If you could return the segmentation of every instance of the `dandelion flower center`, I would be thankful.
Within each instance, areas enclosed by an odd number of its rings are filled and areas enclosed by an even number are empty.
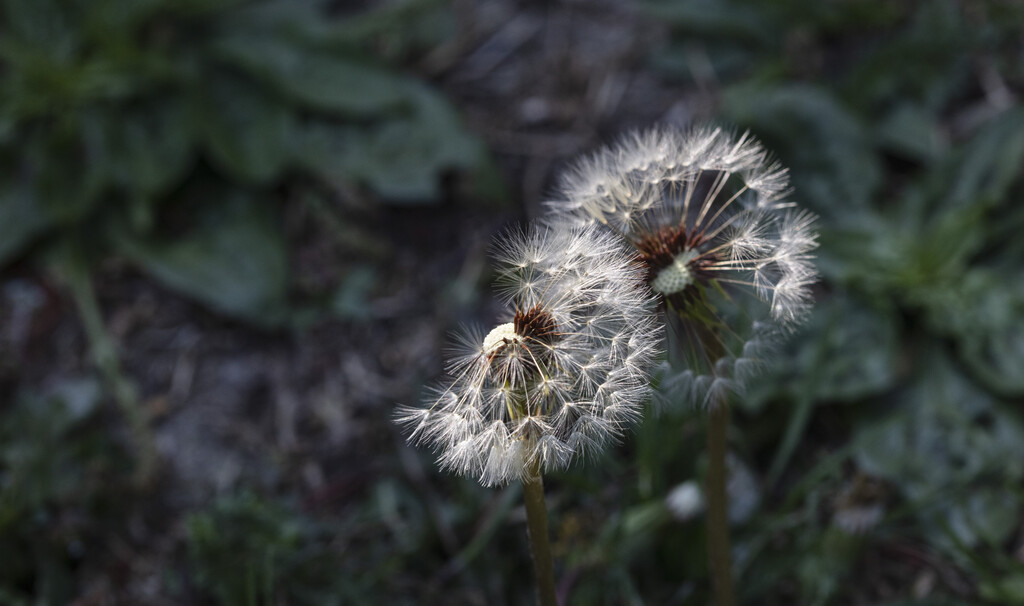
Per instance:
[[[508,343],[517,339],[514,323],[508,322],[497,326],[488,333],[484,339],[483,344],[483,349],[486,354],[494,353],[499,349]]]
[[[674,257],[672,263],[661,269],[650,285],[653,290],[664,295],[669,295],[683,291],[688,286],[695,281],[689,265],[699,254],[696,250],[690,249],[682,252]]]

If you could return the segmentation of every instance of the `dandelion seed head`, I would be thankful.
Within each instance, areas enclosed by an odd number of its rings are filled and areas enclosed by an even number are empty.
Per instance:
[[[550,202],[554,224],[600,226],[629,243],[640,255],[648,285],[657,294],[669,326],[671,376],[661,380],[699,402],[715,401],[727,392],[742,390],[744,380],[762,366],[763,347],[746,347],[750,343],[773,342],[805,318],[810,306],[810,288],[817,278],[811,255],[817,244],[814,215],[789,202],[788,171],[771,158],[766,149],[747,133],[736,135],[717,127],[699,127],[686,131],[655,129],[625,135],[620,141],[579,160],[562,176],[560,200]]]
[[[470,332],[460,337],[446,367],[448,374],[425,408],[401,407],[395,419],[408,430],[410,441],[435,447],[442,468],[478,478],[486,486],[523,478],[536,470],[563,469],[575,460],[596,454],[638,420],[648,395],[652,366],[659,353],[662,330],[654,318],[656,300],[646,285],[645,270],[636,254],[614,235],[594,226],[539,227],[506,233],[494,248],[498,264],[498,292],[508,304],[511,318],[486,332]]]

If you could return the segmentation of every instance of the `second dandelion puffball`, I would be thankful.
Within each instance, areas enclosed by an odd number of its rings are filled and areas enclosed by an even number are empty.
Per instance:
[[[809,255],[817,245],[813,214],[801,210],[789,199],[788,172],[770,157],[767,151],[748,135],[735,136],[719,128],[699,127],[686,131],[656,129],[634,133],[576,163],[563,175],[560,200],[549,203],[556,220],[568,225],[600,226],[621,238],[639,252],[650,288],[659,296],[674,344],[669,349],[675,371],[662,384],[686,395],[683,400],[716,401],[724,391],[738,390],[763,358],[777,336],[802,320],[809,309],[810,286],[818,277]]]

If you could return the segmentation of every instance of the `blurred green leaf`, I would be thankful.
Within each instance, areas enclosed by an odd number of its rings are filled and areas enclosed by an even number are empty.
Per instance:
[[[413,90],[414,109],[408,117],[388,121],[368,134],[361,149],[356,171],[383,197],[392,201],[419,202],[437,199],[440,192],[440,174],[447,169],[481,170],[486,164],[489,158],[481,141],[466,132],[457,113],[441,96],[424,86],[417,86]]]
[[[5,604],[60,604],[72,602],[77,596],[79,566],[82,559],[101,563],[104,549],[90,538],[102,532],[108,541],[113,530],[107,524],[111,515],[118,515],[111,506],[118,498],[117,479],[124,455],[96,425],[101,393],[97,382],[90,378],[76,378],[57,383],[46,393],[20,392],[5,408],[0,418],[0,562],[0,599]]]
[[[166,193],[167,189],[181,181],[193,156],[194,140],[184,107],[174,99],[165,99],[158,103],[153,103],[116,114],[100,114],[94,117],[95,122],[89,126],[89,131],[96,130],[96,148],[106,154],[99,161],[110,173],[110,180],[124,190],[142,197],[156,196]]]
[[[340,317],[349,319],[368,318],[372,310],[369,296],[378,279],[376,272],[370,266],[359,266],[349,272],[336,290],[330,302],[330,308],[332,312]]]
[[[278,177],[291,158],[293,146],[292,132],[296,124],[294,115],[287,106],[269,96],[258,87],[244,79],[222,73],[211,77],[206,86],[194,92],[192,128],[203,137],[212,160],[231,176],[244,182],[265,183]]]
[[[902,194],[900,202],[891,216],[912,230],[931,229],[944,223],[955,229],[957,222],[966,217],[987,220],[985,215],[1005,205],[1005,199],[1014,184],[1022,181],[1021,167],[1024,163],[1024,109],[1015,107],[990,120],[967,141],[947,154],[919,179],[910,184]],[[964,230],[964,235],[954,238],[948,233],[949,242],[959,246],[962,241],[971,241],[981,237],[977,230]],[[996,225],[983,225],[990,230]]]
[[[323,51],[348,53],[371,45],[380,50],[386,49],[385,56],[402,58],[405,51],[411,51],[424,43],[431,49],[449,39],[454,30],[453,17],[446,0],[398,0],[366,6],[365,10],[345,14],[344,19],[332,14],[332,4],[323,0],[265,0],[260,2],[250,3],[233,13],[229,24],[233,29],[261,31],[271,36],[279,36]]]
[[[76,30],[74,16],[68,9],[68,5],[57,0],[39,0],[35,1],[7,0],[0,7],[5,24],[3,28],[10,32],[11,38],[29,44],[55,58],[68,58],[75,52],[81,41],[80,36]]]
[[[809,606],[829,603],[831,599],[842,592],[853,565],[863,550],[864,542],[862,537],[851,535],[835,527],[825,530],[811,547],[813,551],[801,560],[796,572],[797,578],[802,586],[801,593],[803,602]]]
[[[384,199],[398,203],[422,203],[437,200],[440,193],[440,176],[447,170],[461,169],[479,175],[489,169],[489,155],[480,140],[466,132],[457,113],[442,97],[424,86],[408,86],[410,109],[369,127],[341,126],[325,123],[313,123],[307,128],[298,152],[298,163],[329,182],[339,179],[364,183]]]
[[[196,226],[185,235],[172,241],[141,240],[124,233],[118,235],[118,245],[122,253],[168,286],[204,302],[217,310],[242,317],[259,324],[271,326],[281,323],[286,310],[287,266],[285,243],[264,202],[237,194],[228,194],[227,198],[202,207],[195,219]]]
[[[175,3],[164,0],[94,0],[89,8],[81,18],[86,22],[82,24],[91,35],[98,38],[129,32],[143,23],[159,11],[167,8]]]
[[[373,67],[369,62],[305,48],[285,41],[272,38],[254,44],[250,38],[230,37],[220,40],[215,46],[216,51],[224,60],[245,70],[255,78],[269,85],[280,94],[315,109],[354,116],[377,115],[392,111],[405,102],[409,95],[409,80],[387,71]]]
[[[979,585],[979,592],[982,598],[989,600],[995,603],[1018,606],[1024,603],[1024,571],[1017,570],[1007,575],[984,581]]]
[[[214,225],[200,239],[206,244],[182,243],[175,255],[189,248],[190,261],[158,262],[174,231],[156,220],[168,214],[175,193],[226,177],[237,188],[287,183],[297,190],[318,188],[287,171],[299,167],[337,190],[363,185],[392,202],[421,203],[438,199],[447,171],[464,171],[487,197],[493,171],[481,142],[467,133],[454,109],[434,90],[382,63],[383,57],[405,46],[404,24],[423,18],[416,31],[451,27],[450,7],[435,0],[408,0],[369,10],[339,11],[322,0],[276,2],[237,0],[102,0],[66,3],[49,0],[6,0],[0,6],[0,161],[10,174],[0,182],[0,220],[5,220],[0,263],[47,236],[89,240],[81,245],[102,260],[109,243],[89,235],[121,230],[135,232],[121,240],[154,237],[160,244],[136,242],[137,262],[160,273],[158,278],[224,311],[252,307],[240,299],[259,299],[260,286],[237,298],[194,286],[203,253],[220,255],[208,267],[226,267],[224,250],[214,254]]]
[[[47,227],[48,221],[37,205],[33,203],[32,196],[24,185],[16,183],[8,177],[0,177],[0,266],[4,265],[12,256],[21,252],[31,239]]]
[[[13,410],[0,417],[0,436],[4,445],[0,450],[0,466],[3,470],[0,496],[0,530],[6,528],[11,519],[35,507],[41,507],[52,501],[72,503],[89,480],[88,476],[73,469],[91,453],[91,444],[87,441],[70,444],[69,448],[53,451],[53,447],[70,436],[97,408],[101,393],[97,383],[90,379],[78,379],[58,384],[51,394],[44,396],[25,393],[20,395]]]
[[[330,536],[313,521],[272,502],[259,499],[250,493],[218,499],[208,510],[190,516],[187,521],[189,556],[198,586],[217,597],[218,603],[228,606],[267,605],[283,602],[312,605],[345,603],[341,587],[350,581],[341,574],[341,557],[329,547]]]
[[[700,36],[704,38],[728,38],[747,41],[754,41],[765,45],[771,39],[774,30],[765,23],[766,13],[762,7],[746,5],[725,0],[696,0],[684,2],[650,0],[644,4],[644,8],[654,17],[669,24],[674,33]]]
[[[853,64],[839,88],[840,93],[852,105],[868,111],[878,107],[899,103],[899,99],[912,100],[936,113],[954,95],[965,87],[971,74],[970,54],[966,50],[973,45],[970,28],[959,4],[948,0],[935,0],[913,6],[904,24],[888,30],[883,38],[869,47],[863,58]],[[881,5],[899,3],[875,3]]]
[[[900,370],[899,328],[894,310],[862,303],[846,296],[829,304],[825,303],[813,313],[815,319],[807,330],[816,330],[816,347],[804,347],[796,356],[797,373],[814,399],[828,401],[853,401],[880,393],[893,385]]]
[[[877,127],[877,138],[880,144],[901,157],[924,163],[932,162],[941,157],[946,150],[946,145],[942,138],[938,117],[917,104],[907,102],[890,111]]]
[[[978,267],[972,270],[958,283],[932,290],[922,300],[929,326],[938,334],[949,335],[958,340],[960,357],[977,378],[994,392],[1007,395],[1018,395],[1024,393],[1024,375],[1020,371],[1024,366],[1024,325],[1019,320],[1024,317],[1024,275],[1018,269]]]
[[[798,447],[807,440],[806,430],[815,409],[823,404],[856,402],[876,397],[895,386],[905,368],[900,344],[901,332],[896,308],[879,303],[870,304],[844,291],[836,291],[828,298],[816,303],[807,326],[801,328],[794,340],[784,347],[784,352],[769,363],[765,373],[753,379],[738,405],[746,410],[760,412],[773,401],[786,416],[785,432],[776,442],[775,453],[765,481],[772,486],[787,468]]]
[[[857,465],[867,473],[890,480],[909,500],[916,515],[940,544],[943,528],[948,528],[966,545],[1002,542],[1016,526],[1016,513],[1024,503],[1020,494],[1009,489],[1024,477],[1024,423],[959,374],[941,354],[936,353],[929,356],[916,381],[900,401],[905,402],[900,409],[883,419],[866,421],[858,430],[853,441]]]
[[[93,211],[107,183],[107,176],[103,164],[85,161],[86,145],[82,138],[53,130],[40,129],[35,131],[23,149],[24,172],[28,175],[30,196],[37,209],[30,217],[34,218],[41,215],[54,224],[67,225],[81,221]]]
[[[790,169],[796,192],[794,196],[800,203],[825,216],[841,218],[870,205],[882,181],[881,166],[865,127],[856,116],[843,107],[836,98],[822,89],[806,85],[790,85],[775,87],[744,85],[726,89],[723,101],[724,112],[739,124],[750,128],[776,152]]]
[[[1020,372],[1024,358],[1024,332],[1019,322],[994,329],[990,331],[966,337],[963,342],[963,359],[977,378],[993,391],[1003,395],[1019,395],[1024,392],[1024,378]]]
[[[1024,174],[1021,169],[1024,164],[1024,110],[1016,106],[988,122],[955,157],[947,174],[948,182],[945,198],[947,204],[954,208],[974,203],[993,205],[1005,197],[1011,185],[1022,181]]]
[[[821,270],[826,276],[857,291],[915,309],[925,306],[938,289],[957,288],[969,270],[970,262],[985,242],[986,228],[985,208],[977,204],[929,216],[923,224],[914,217],[902,219],[873,212],[864,212],[837,227],[823,229],[823,240]],[[908,210],[909,203],[898,210]]]
[[[960,541],[968,545],[984,544],[989,545],[997,545],[1003,542],[1017,527],[1020,510],[1024,502],[1020,495],[1016,494],[1002,486],[977,486],[965,494],[957,494],[952,497],[951,502],[943,503],[936,508],[944,518],[941,523],[935,523],[933,528],[939,528],[941,524],[948,524],[948,529],[956,535]],[[924,507],[926,512],[934,504],[929,504]]]
[[[933,595],[919,600],[910,600],[888,601],[880,603],[876,606],[977,606],[977,603],[972,601],[966,601],[946,596]]]
[[[900,333],[896,310],[881,304],[870,304],[840,290],[827,299],[817,302],[807,325],[801,328],[793,342],[786,347],[787,354],[777,361],[763,380],[755,380],[752,393],[746,399],[755,405],[768,397],[781,397],[789,402],[798,397],[821,402],[853,402],[881,393],[895,384],[900,371]],[[771,392],[772,387],[783,393]]]

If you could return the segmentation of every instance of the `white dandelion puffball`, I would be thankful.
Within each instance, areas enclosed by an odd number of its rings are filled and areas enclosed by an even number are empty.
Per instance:
[[[785,199],[789,192],[787,171],[769,158],[767,151],[747,134],[736,137],[719,128],[699,127],[686,132],[656,129],[632,134],[578,162],[563,176],[561,190],[564,200],[549,203],[558,221],[568,225],[600,225],[623,238],[638,251],[646,267],[648,285],[660,298],[670,326],[670,362],[675,371],[666,376],[665,387],[702,402],[716,401],[725,391],[737,390],[764,358],[775,336],[804,319],[810,303],[810,286],[818,278],[809,253],[818,245],[813,215]]]
[[[409,442],[430,444],[439,452],[441,467],[478,478],[485,486],[530,477],[540,471],[566,468],[575,458],[593,455],[638,420],[649,393],[649,374],[659,352],[661,331],[654,314],[656,302],[645,285],[644,270],[636,254],[607,232],[589,227],[536,227],[525,233],[512,233],[500,239],[496,247],[499,270],[499,291],[511,307],[509,320],[487,331],[462,336],[458,353],[448,362],[448,379],[439,386],[429,408],[401,407],[396,420],[410,430]]]

